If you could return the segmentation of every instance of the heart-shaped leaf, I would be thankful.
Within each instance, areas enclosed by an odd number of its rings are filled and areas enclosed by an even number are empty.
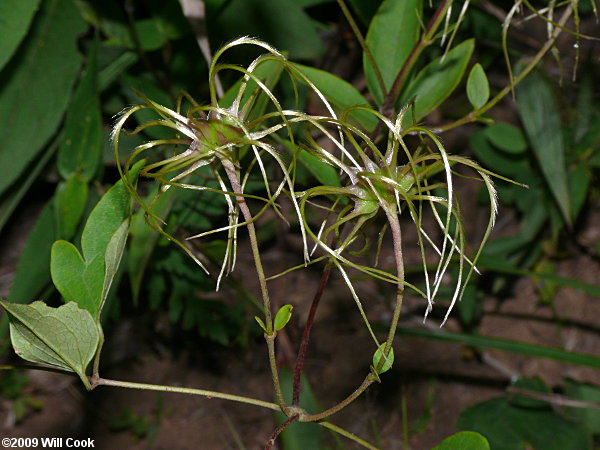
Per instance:
[[[67,241],[59,240],[53,244],[51,258],[51,275],[56,287],[62,295],[66,302],[75,302],[81,307],[89,311],[94,318],[98,317],[101,303],[105,276],[105,267],[103,259],[100,254],[88,262],[84,260],[75,246]]]
[[[51,273],[54,284],[67,302],[72,301],[89,311],[95,319],[99,320],[103,305],[122,256],[129,226],[130,196],[121,179],[102,197],[88,218],[81,238],[82,252],[80,253],[74,245],[62,240],[54,243],[51,256]],[[143,161],[139,161],[130,172],[129,177],[135,179]]]
[[[99,342],[99,333],[97,325],[88,311],[78,307],[76,303],[70,302],[58,308],[52,308],[40,301],[25,305],[6,302],[0,302],[9,315],[11,340],[15,351],[21,358],[31,362],[47,364],[68,371],[77,373],[86,387],[90,388],[85,372],[88,365],[94,356]]]

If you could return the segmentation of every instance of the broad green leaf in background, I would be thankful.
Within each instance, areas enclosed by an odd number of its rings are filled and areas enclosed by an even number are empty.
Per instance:
[[[137,305],[140,290],[144,273],[157,243],[161,235],[147,224],[145,220],[145,211],[141,209],[132,217],[131,230],[131,242],[127,260],[129,276],[133,299],[134,304]],[[153,210],[157,216],[163,218],[167,217],[172,207],[176,197],[175,193],[176,189],[169,189],[161,195],[160,199],[155,204]],[[154,186],[148,194],[146,199],[149,203],[157,193],[158,186]]]
[[[21,255],[8,297],[9,301],[13,303],[27,303],[39,297],[42,292],[51,282],[49,266],[52,243],[55,241],[57,232],[55,226],[54,202],[50,201],[45,206],[29,234],[23,251]],[[8,329],[8,319],[3,313],[0,323],[0,338],[4,337]]]
[[[42,148],[55,132],[62,119],[63,113],[68,103],[71,89],[81,63],[81,57],[77,50],[77,37],[87,29],[85,23],[71,0],[47,0],[41,3],[41,8],[36,16],[27,38],[23,41],[18,54],[0,74],[0,195],[21,176],[26,167],[36,158]]]
[[[99,341],[99,332],[95,322],[87,310],[79,308],[76,303],[68,303],[58,308],[52,308],[39,301],[26,305],[13,304],[8,302],[0,302],[9,315],[10,319],[11,340],[16,353],[22,358],[28,361],[50,365],[63,370],[76,372],[89,390],[90,386],[85,374],[86,369],[96,351]]]
[[[0,196],[0,233],[4,227],[21,200],[26,194],[33,183],[38,177],[55,153],[58,147],[58,139],[54,139],[52,143],[45,148],[35,161],[22,176],[18,183],[13,185]]]
[[[66,180],[60,183],[55,194],[55,208],[54,208],[57,233],[57,238],[64,239],[69,239],[74,236],[85,209],[88,197],[88,185],[77,176],[79,175],[73,174]]]
[[[419,20],[422,14],[422,0],[385,0],[378,9],[370,24],[366,38],[366,42],[381,73],[387,91],[389,91],[395,79],[419,38],[420,26]],[[384,101],[384,97],[387,92],[382,92],[374,70],[365,53],[363,59],[364,69],[369,89],[376,103],[380,106]]]
[[[467,431],[462,431],[451,436],[445,439],[438,445],[431,450],[490,450],[490,445],[486,438],[477,432]]]
[[[97,88],[98,69],[97,64],[97,51],[95,43],[91,51],[85,71],[75,91],[67,112],[63,140],[59,150],[57,166],[62,177],[66,179],[73,175],[78,175],[82,181],[89,182],[97,172],[101,159],[102,137],[102,121]]]
[[[533,344],[511,340],[471,334],[449,332],[438,330],[432,330],[404,327],[402,326],[397,329],[398,334],[402,335],[432,339],[479,348],[493,349],[542,358],[552,359],[563,363],[580,365],[600,369],[600,357],[593,355],[564,350],[559,348]]]
[[[565,150],[559,109],[549,81],[539,70],[534,70],[517,85],[516,96],[520,116],[525,130],[548,186],[553,195],[566,223],[570,225],[572,221],[565,162]]]
[[[337,187],[341,186],[339,174],[337,172],[332,166],[321,160],[305,150],[300,150],[298,155],[300,161],[315,178],[321,183],[326,186],[333,186]]]
[[[487,103],[490,95],[489,83],[485,72],[481,64],[477,63],[471,69],[468,77],[466,90],[468,99],[475,109],[480,108]]]
[[[226,41],[242,35],[249,35],[254,36],[272,44],[281,51],[288,51],[291,59],[312,59],[321,56],[323,52],[323,42],[316,29],[313,21],[294,0],[245,0],[241,1],[226,2],[224,9],[210,1],[206,3],[206,16],[209,34],[212,42]]]
[[[137,54],[130,51],[128,51],[123,53],[100,71],[98,74],[98,91],[100,92],[106,88],[121,75],[124,71],[137,62],[139,58]]]
[[[310,80],[324,95],[331,103],[341,111],[347,108],[355,106],[368,106],[368,102],[354,86],[342,79],[328,72],[298,64],[294,64],[303,74],[307,76]],[[364,111],[353,111],[349,116],[367,131],[371,131],[376,127],[378,120],[375,116]]]
[[[571,217],[577,218],[583,207],[588,197],[588,190],[591,180],[591,174],[589,169],[582,164],[579,164],[568,174],[570,203],[571,207]]]
[[[254,80],[250,79],[246,84],[244,92],[240,101],[240,109],[244,108],[244,105],[250,100],[252,96],[258,96],[251,101],[253,102],[251,110],[246,112],[245,120],[251,121],[262,115],[271,101],[268,97],[259,87]],[[283,69],[283,63],[277,60],[266,60],[261,63],[253,70],[253,74],[261,80],[266,87],[272,90],[279,80]],[[242,83],[242,75],[239,80],[228,89],[219,101],[219,105],[223,107],[230,107],[237,96]]]
[[[576,400],[581,400],[589,402],[600,402],[600,387],[595,385],[585,383],[581,383],[571,379],[565,379],[565,395]],[[578,408],[567,408],[566,413],[572,418],[580,420],[589,427],[594,434],[600,435],[600,409],[596,408]]]
[[[403,93],[398,106],[403,108],[414,96],[415,100],[414,113],[417,122],[435,109],[455,90],[462,78],[474,49],[474,40],[470,39],[463,42],[448,52],[445,58],[439,57],[422,69],[418,74],[409,84]],[[411,122],[413,113],[411,107],[405,117],[405,121]]]
[[[3,36],[0,40],[0,70],[4,67],[16,50],[24,37],[38,8],[40,0],[3,0],[0,4],[0,36]]]
[[[169,94],[156,85],[150,78],[141,76],[136,77],[128,74],[123,74],[120,79],[125,86],[125,93],[131,104],[136,104],[140,103],[140,98],[136,95],[134,90],[137,90],[150,99],[160,104],[170,108],[174,108],[174,103]],[[174,133],[170,128],[164,127],[155,126],[144,129],[144,133],[153,139],[168,139],[173,137]],[[159,118],[158,114],[154,111],[149,109],[144,109],[135,114],[134,118],[140,125],[150,122]]]
[[[368,26],[371,21],[375,15],[383,0],[349,0],[349,2],[352,6],[356,14],[363,24]]]
[[[527,143],[525,137],[520,129],[513,125],[506,123],[499,123],[488,126],[484,131],[487,138],[493,145],[506,152],[513,154],[518,154],[524,152],[527,148]]]
[[[514,405],[505,397],[499,397],[478,404],[468,408],[461,414],[457,425],[459,429],[475,431],[485,436],[494,450],[510,450],[530,448],[548,450],[583,449],[591,449],[591,434],[583,424],[567,419],[552,410],[549,405],[545,408],[536,407],[530,408]]]

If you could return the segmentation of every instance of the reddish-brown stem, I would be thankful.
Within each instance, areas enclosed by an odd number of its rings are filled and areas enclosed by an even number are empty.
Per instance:
[[[322,294],[327,283],[331,272],[331,266],[329,265],[324,268],[318,288],[313,299],[303,334],[302,339],[295,366],[293,380],[293,391],[292,406],[298,406],[299,404],[301,389],[301,376],[309,341],[310,334],[316,313]]]
[[[283,424],[276,428],[269,440],[265,446],[265,450],[271,450],[273,445],[274,445],[275,441],[281,432],[289,425],[299,419],[299,415],[294,415],[286,420]]]

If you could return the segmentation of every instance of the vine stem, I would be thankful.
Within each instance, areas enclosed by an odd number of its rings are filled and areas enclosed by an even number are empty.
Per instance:
[[[280,411],[280,406],[274,403],[237,395],[230,394],[200,389],[182,387],[159,385],[124,381],[90,377],[90,381],[92,389],[101,386],[109,386],[133,389],[168,392],[202,396],[210,399],[215,398],[234,401],[253,405],[278,411]]]
[[[281,389],[275,354],[275,342],[276,333],[273,329],[273,324],[269,294],[265,275],[261,260],[256,232],[252,215],[244,197],[241,184],[234,165],[231,161],[223,160],[222,163],[235,194],[238,205],[247,224],[246,225],[249,235],[252,253],[261,291],[263,301],[266,327],[265,338],[267,343],[269,359],[273,384],[279,405],[282,410],[285,406],[285,401]]]
[[[298,406],[299,404],[301,389],[301,376],[306,355],[311,331],[316,313],[322,294],[327,283],[332,269],[331,265],[327,265],[323,270],[320,282],[317,290],[313,299],[303,334],[300,348],[298,354],[294,371],[293,382],[293,387],[292,406]]]
[[[277,438],[282,431],[288,426],[292,423],[298,420],[299,416],[298,414],[297,414],[290,417],[283,423],[275,429],[272,435],[265,446],[265,450],[271,450]]]
[[[552,36],[538,52],[527,66],[512,80],[510,84],[503,89],[484,105],[468,114],[462,118],[451,123],[438,128],[439,131],[446,131],[471,122],[476,121],[479,117],[497,104],[498,102],[512,91],[516,85],[530,73],[552,47],[562,31],[562,29],[571,15],[574,7],[570,3],[557,24],[561,25],[555,29]]]
[[[345,399],[340,402],[336,405],[320,413],[314,414],[306,414],[301,416],[299,420],[302,422],[317,422],[322,420],[338,412],[347,406],[359,397],[369,386],[375,382],[375,379],[372,374],[369,374],[363,381],[359,387]]]

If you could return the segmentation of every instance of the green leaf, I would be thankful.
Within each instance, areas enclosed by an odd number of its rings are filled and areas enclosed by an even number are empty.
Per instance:
[[[478,109],[485,105],[489,99],[490,95],[489,83],[483,67],[477,62],[472,68],[468,77],[466,90],[467,92],[467,97],[475,109]]]
[[[105,267],[105,276],[103,288],[103,295],[102,302],[100,306],[100,311],[102,308],[109,292],[113,280],[116,274],[125,249],[129,228],[130,220],[126,218],[112,236],[107,246],[104,259]]]
[[[137,54],[130,51],[126,51],[101,70],[98,74],[98,91],[100,92],[107,88],[113,82],[128,68],[137,62],[139,58]]]
[[[271,101],[266,94],[262,91],[254,80],[250,79],[247,83],[240,102],[240,109],[243,109],[252,96],[256,96],[253,100],[251,110],[246,112],[245,121],[251,121],[262,115]],[[273,60],[266,60],[261,63],[253,70],[253,74],[261,80],[266,87],[272,90],[279,80],[283,69],[283,65],[281,61]],[[243,75],[236,83],[227,90],[224,95],[219,101],[219,105],[223,107],[230,107],[237,96],[242,83]]]
[[[431,450],[489,450],[490,446],[486,438],[477,432],[467,431],[462,431],[451,436],[445,439],[437,446]]]
[[[379,8],[383,0],[349,0],[349,2],[355,10],[357,16],[365,25],[369,25]]]
[[[98,255],[90,261],[84,260],[75,246],[69,242],[60,239],[52,245],[51,262],[51,273],[54,283],[66,302],[74,302],[91,313],[94,318],[99,318],[105,275],[105,267],[102,255]]]
[[[422,69],[406,88],[402,95],[399,103],[400,107],[406,106],[411,99],[415,98],[414,112],[417,122],[436,108],[455,90],[463,76],[474,49],[474,40],[471,39],[463,42],[448,52],[444,59],[439,57]],[[413,113],[411,108],[407,112],[405,120],[411,123]]]
[[[145,220],[145,211],[141,209],[133,216],[130,230],[131,236],[131,241],[127,260],[129,276],[133,299],[134,304],[137,305],[141,285],[145,270],[161,235],[147,224]],[[174,188],[163,193],[159,199],[154,205],[153,210],[159,217],[167,217],[172,207],[176,197]],[[149,203],[158,191],[159,186],[154,186],[148,194],[146,199]]]
[[[49,270],[51,249],[56,236],[53,201],[49,201],[45,206],[27,238],[24,249],[21,255],[8,297],[9,301],[13,303],[27,303],[40,296],[43,291],[51,282],[50,269]],[[8,329],[8,318],[3,314],[0,324],[0,338],[4,337]]]
[[[81,242],[82,251],[81,255],[75,246],[65,241],[58,241],[52,246],[51,265],[51,272],[54,283],[67,302],[73,301],[89,311],[97,321],[99,318],[113,278],[117,270],[123,251],[128,229],[130,209],[130,196],[121,179],[102,197],[90,214],[83,231]],[[134,179],[144,161],[139,161],[128,175]]]
[[[526,173],[531,170],[527,156],[523,155],[508,154],[505,152],[500,152],[490,145],[490,140],[486,132],[486,128],[475,132],[469,137],[469,143],[475,154],[479,162],[490,169],[498,173],[512,178],[522,182],[530,182],[530,180],[517,179],[517,174]],[[519,191],[523,191],[524,188],[518,188]]]
[[[538,70],[534,70],[517,85],[516,91],[520,117],[541,169],[542,173],[567,224],[571,224],[570,203],[567,181],[567,175],[565,165],[565,151],[559,109],[549,81]]]
[[[0,71],[13,55],[25,35],[38,8],[40,0],[3,0],[0,4],[0,36],[3,36],[0,40]]]
[[[79,308],[75,303],[69,303],[58,308],[52,308],[40,301],[25,305],[14,304],[2,301],[0,305],[4,307],[10,318],[11,340],[16,353],[22,358],[28,361],[50,365],[67,371],[76,372],[89,390],[89,384],[85,375],[86,368],[95,354],[99,341],[99,332],[94,320],[87,310]]]
[[[580,365],[600,369],[600,357],[593,355],[569,351],[558,348],[551,347],[510,340],[477,335],[449,332],[437,330],[431,330],[403,327],[398,327],[398,334],[404,335],[438,340],[480,348],[494,349],[499,350],[536,357],[552,359],[563,363]]]
[[[569,194],[571,201],[571,217],[577,218],[583,207],[588,197],[588,192],[591,180],[590,170],[580,163],[569,174],[568,180],[569,182]]]
[[[15,210],[35,180],[37,180],[39,175],[47,165],[49,161],[55,153],[58,146],[56,138],[53,143],[48,146],[39,156],[35,163],[29,166],[19,181],[19,183],[15,183],[0,196],[0,233],[6,224],[14,210]]]
[[[122,180],[120,180],[106,192],[91,212],[84,229],[81,240],[82,254],[84,258],[88,261],[99,255],[104,256],[107,246],[115,233],[125,220],[129,218],[131,198],[129,193],[124,185]],[[143,162],[139,161],[129,173],[129,178],[134,180]]]
[[[284,328],[291,318],[292,314],[293,306],[288,303],[280,308],[275,317],[274,322],[274,328],[276,332]]]
[[[254,36],[272,44],[280,50],[287,51],[291,59],[315,59],[323,54],[323,42],[316,29],[314,21],[303,11],[302,7],[293,0],[245,0],[228,2],[225,8],[214,8],[211,2],[207,3],[206,16],[211,30],[227,30],[221,36],[228,40],[234,36],[247,35]]]
[[[333,186],[337,187],[341,186],[340,177],[337,171],[330,165],[302,149],[298,155],[300,161],[315,178],[322,184],[326,186]]]
[[[342,111],[347,108],[355,106],[369,106],[368,102],[354,86],[340,78],[328,72],[298,64],[293,65],[308,77],[311,81],[335,107]],[[367,131],[374,130],[379,120],[373,115],[364,111],[354,111],[349,115],[357,124]]]
[[[600,387],[591,384],[581,383],[571,379],[565,379],[565,395],[573,399],[591,402],[600,402]],[[600,409],[596,408],[583,408],[576,407],[572,408],[567,408],[566,412],[569,416],[586,424],[595,435],[600,434]]]
[[[101,160],[102,136],[102,121],[97,88],[97,52],[96,43],[90,53],[88,62],[84,73],[76,89],[67,113],[63,139],[59,150],[57,164],[60,175],[66,179],[76,174],[84,181],[90,181],[97,171]]]
[[[506,123],[497,123],[486,128],[484,132],[489,141],[498,148],[510,154],[519,154],[524,152],[527,148],[527,143],[525,137],[520,129],[513,125]]]
[[[85,209],[88,197],[88,185],[74,174],[65,181],[60,183],[55,194],[55,208],[54,208],[56,224],[56,228],[58,231],[58,237],[65,239],[69,239],[74,236]]]
[[[381,374],[391,369],[394,361],[394,353],[393,348],[390,347],[390,350],[386,358],[384,352],[386,344],[382,343],[378,348],[374,354],[373,359],[373,368],[376,370],[377,374]],[[379,367],[383,359],[383,362],[380,368]]]
[[[567,419],[556,413],[550,408],[529,408],[512,405],[504,396],[480,403],[467,409],[461,414],[457,425],[459,429],[476,431],[485,436],[494,450],[511,450],[529,448],[549,450],[580,449],[591,449],[591,435],[583,425]]]
[[[257,316],[254,317],[256,321],[266,334],[267,331],[266,327],[263,321]]]
[[[422,15],[422,0],[384,0],[370,24],[366,39],[366,43],[372,54],[376,64],[380,71],[387,91],[389,92],[394,81],[419,38],[420,30],[419,19]],[[386,93],[382,92],[373,67],[365,52],[363,56],[363,66],[369,89],[376,103],[380,106],[384,101],[384,97]]]
[[[71,0],[47,0],[41,3],[41,8],[35,19],[27,37],[21,45],[18,56],[0,74],[0,165],[0,194],[4,191],[20,177],[27,166],[36,158],[43,147],[55,132],[62,119],[63,113],[67,105],[73,83],[80,67],[81,57],[77,51],[77,37],[86,30],[86,26],[78,11]]]

